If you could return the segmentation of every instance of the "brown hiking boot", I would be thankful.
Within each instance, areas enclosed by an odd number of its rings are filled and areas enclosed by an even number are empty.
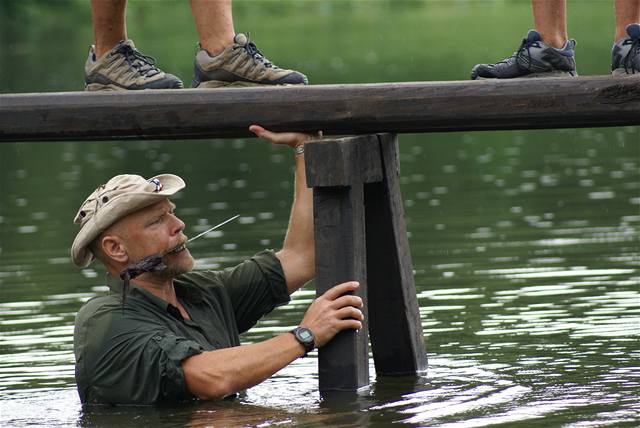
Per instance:
[[[85,66],[85,91],[110,90],[171,89],[178,89],[183,87],[182,81],[175,76],[166,73],[156,67],[154,58],[144,55],[137,50],[132,40],[123,40],[110,51],[99,59],[96,60],[95,47],[91,46]]]
[[[308,80],[305,75],[294,70],[282,69],[270,62],[258,49],[254,43],[250,41],[246,35],[239,33],[234,38],[234,42],[228,46],[219,55],[212,56],[198,45],[198,51],[195,58],[194,69],[194,77],[192,87],[208,88],[227,87],[238,87],[268,85],[287,85],[308,84]]]

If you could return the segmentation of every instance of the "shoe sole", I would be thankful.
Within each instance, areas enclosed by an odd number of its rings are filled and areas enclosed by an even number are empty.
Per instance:
[[[127,89],[121,87],[116,85],[110,84],[103,84],[94,83],[90,84],[86,84],[85,87],[85,91],[126,91]]]
[[[534,78],[546,78],[569,77],[578,77],[577,73],[574,73],[562,71],[552,71],[554,72],[533,73],[521,76],[509,78],[485,77],[479,76],[471,80],[509,80],[513,79]]]
[[[251,82],[237,81],[232,82],[220,81],[210,80],[212,81],[201,82],[197,85],[191,87],[196,88],[226,88],[224,87],[231,88],[253,87],[276,86],[296,86],[298,85],[286,84],[268,84]]]
[[[147,88],[143,89],[130,89],[121,87],[117,85],[111,84],[103,84],[93,83],[91,84],[85,84],[85,91],[126,91],[133,90],[131,91],[138,90],[158,90],[156,89],[151,89]],[[166,89],[182,89],[182,85],[180,88],[163,88]]]
[[[613,76],[619,77],[620,76],[631,76],[640,77],[640,73],[627,73],[624,68],[619,68],[612,71],[611,74]]]

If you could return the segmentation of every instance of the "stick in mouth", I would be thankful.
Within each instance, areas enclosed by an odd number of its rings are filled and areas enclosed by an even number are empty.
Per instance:
[[[126,296],[128,294],[131,280],[144,273],[163,270],[167,267],[163,261],[163,256],[170,254],[178,253],[186,248],[186,244],[195,240],[241,216],[238,214],[210,228],[190,239],[163,253],[157,253],[146,257],[137,262],[130,265],[120,272],[120,277],[123,281],[122,296],[122,308],[124,312]]]

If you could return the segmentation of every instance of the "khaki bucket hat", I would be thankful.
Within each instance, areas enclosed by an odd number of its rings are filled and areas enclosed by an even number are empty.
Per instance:
[[[106,229],[125,216],[175,194],[186,186],[185,182],[179,176],[171,174],[163,174],[147,179],[137,175],[124,174],[113,177],[105,184],[100,186],[84,201],[75,217],[74,222],[80,225],[80,230],[76,236],[71,248],[71,256],[73,263],[79,267],[87,267],[94,258],[88,246]]]

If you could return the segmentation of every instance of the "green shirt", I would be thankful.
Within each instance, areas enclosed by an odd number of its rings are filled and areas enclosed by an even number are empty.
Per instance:
[[[122,282],[116,278],[109,278],[110,294],[89,300],[80,310],[75,320],[74,347],[76,362],[76,378],[79,395],[82,403],[137,404],[151,404],[163,401],[181,401],[195,398],[187,391],[181,363],[185,358],[207,351],[240,345],[239,334],[248,330],[265,314],[290,300],[281,264],[273,252],[264,251],[235,267],[219,271],[191,272],[178,277],[173,281],[177,297],[189,315],[190,320],[183,319],[177,308],[142,288],[132,283],[123,311],[121,296]]]

